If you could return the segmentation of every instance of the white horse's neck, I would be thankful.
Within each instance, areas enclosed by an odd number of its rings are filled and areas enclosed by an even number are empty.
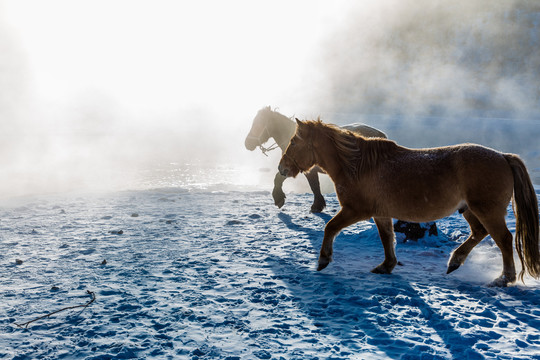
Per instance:
[[[267,123],[267,128],[270,135],[275,141],[278,146],[284,151],[285,151],[291,138],[292,138],[294,134],[296,129],[296,125],[294,121],[283,115],[279,113],[274,111],[269,119]]]

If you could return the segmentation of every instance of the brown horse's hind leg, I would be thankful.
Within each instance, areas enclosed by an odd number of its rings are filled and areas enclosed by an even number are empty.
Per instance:
[[[282,189],[283,182],[285,181],[286,177],[281,175],[278,171],[275,176],[274,181],[274,187],[272,193],[273,198],[276,206],[280,208],[284,205],[285,201],[285,194]]]
[[[466,219],[469,224],[471,230],[471,234],[463,244],[453,251],[449,260],[447,270],[447,274],[451,273],[460,267],[465,261],[467,257],[474,247],[484,239],[487,235],[487,231],[474,214],[468,209],[463,213],[464,218]]]
[[[497,278],[488,285],[490,286],[505,287],[509,284],[515,282],[516,278],[515,263],[514,265],[513,253],[512,236],[505,223],[504,216],[494,221],[482,221],[485,227],[501,251],[503,263],[503,270],[501,276]]]
[[[384,250],[385,256],[385,260],[378,266],[370,271],[374,273],[385,274],[390,274],[397,263],[395,252],[395,240],[393,228],[392,219],[390,218],[374,218],[375,223],[377,227],[381,240]]]
[[[311,212],[316,213],[320,213],[326,207],[326,203],[324,198],[321,193],[319,180],[318,173],[318,169],[313,167],[309,172],[305,174],[311,189],[314,195],[314,201],[311,207]]]
[[[364,219],[357,216],[352,212],[345,208],[342,208],[327,224],[325,228],[324,236],[319,258],[317,272],[327,267],[332,260],[333,250],[333,243],[334,239],[342,229]]]

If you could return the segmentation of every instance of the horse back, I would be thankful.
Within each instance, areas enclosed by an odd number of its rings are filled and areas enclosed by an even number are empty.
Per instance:
[[[416,170],[417,174],[427,176],[428,179],[437,183],[442,182],[446,179],[451,182],[461,190],[464,196],[469,192],[481,191],[485,191],[486,187],[493,188],[506,188],[513,186],[512,173],[503,153],[480,145],[472,144],[461,144],[459,145],[426,149],[412,150],[415,154],[412,159],[415,164],[408,163],[411,169]]]
[[[386,134],[383,132],[375,128],[365,124],[357,123],[354,123],[346,125],[340,127],[344,129],[351,131],[365,137],[372,138],[387,138]]]
[[[504,203],[504,209],[511,198],[513,189],[513,176],[507,161],[502,153],[479,145],[464,144],[452,146],[422,149],[411,149],[398,146],[393,154],[391,154],[368,174],[363,185],[373,189],[373,201],[378,204],[385,203],[389,213],[399,213],[404,220],[423,221],[432,220],[449,215],[465,204],[495,204]]]

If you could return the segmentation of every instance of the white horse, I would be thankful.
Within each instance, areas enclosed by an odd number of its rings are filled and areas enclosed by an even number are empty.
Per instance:
[[[252,152],[258,146],[263,153],[278,148],[285,152],[290,140],[294,136],[296,129],[296,122],[292,119],[285,116],[276,111],[274,111],[268,106],[259,110],[254,120],[250,131],[245,140],[245,147]],[[314,195],[314,201],[311,207],[311,211],[316,213],[320,212],[325,208],[326,204],[325,200],[321,193],[318,173],[324,173],[320,168],[316,167],[305,173],[305,174]],[[342,128],[355,132],[365,137],[371,137],[386,138],[387,136],[381,131],[367,125],[366,124],[353,124],[342,126]],[[285,199],[285,195],[282,189],[283,182],[286,178],[277,172],[274,179],[274,187],[272,194],[275,204],[280,208],[284,205]],[[266,148],[262,146],[272,137],[276,144]]]

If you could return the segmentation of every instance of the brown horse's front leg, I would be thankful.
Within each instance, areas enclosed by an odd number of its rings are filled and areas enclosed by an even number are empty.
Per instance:
[[[385,260],[378,266],[370,271],[374,273],[385,274],[390,274],[397,263],[395,252],[395,241],[392,220],[391,218],[374,218],[375,223],[377,227],[385,253]]]
[[[333,242],[335,238],[342,229],[363,219],[361,217],[355,216],[354,212],[350,211],[346,208],[342,208],[327,224],[325,228],[324,236],[319,258],[317,272],[327,267],[332,260],[333,250]]]
[[[279,172],[277,172],[274,179],[274,187],[272,193],[273,198],[276,206],[280,209],[284,204],[286,196],[282,189],[283,182],[285,181],[286,177],[281,175]]]
[[[326,207],[326,203],[324,198],[322,194],[321,195],[320,184],[318,174],[318,168],[312,168],[309,172],[305,174],[311,189],[314,195],[314,201],[311,208],[311,212],[316,213],[320,213]]]

